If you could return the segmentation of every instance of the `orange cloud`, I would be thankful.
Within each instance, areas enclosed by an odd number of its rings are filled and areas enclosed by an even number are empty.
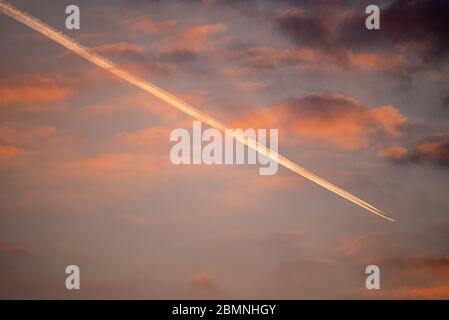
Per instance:
[[[165,20],[155,19],[147,15],[142,15],[142,12],[135,10],[130,9],[126,12],[122,20],[123,26],[133,31],[133,36],[136,31],[144,33],[144,34],[159,35],[163,34],[175,29],[179,24],[177,20]]]
[[[326,49],[314,48],[299,48],[291,51],[286,51],[278,57],[279,59],[299,63],[307,63],[306,67],[319,69],[323,70],[327,69],[334,70],[341,70],[349,67],[365,71],[369,71],[384,70],[406,66],[408,62],[405,56],[398,54],[387,54],[363,52],[357,52],[349,49],[339,48],[332,51],[332,52]]]
[[[312,94],[302,98],[285,102],[268,109],[256,109],[236,122],[245,127],[266,128],[280,128],[287,132],[295,134],[293,142],[307,142],[311,140],[319,140],[326,141],[345,149],[357,149],[370,146],[370,136],[374,133],[382,133],[387,136],[396,137],[400,134],[400,130],[407,120],[394,106],[384,106],[371,109],[352,98],[341,95],[324,93],[326,94]]]
[[[378,155],[384,158],[392,159],[393,160],[400,160],[405,158],[408,154],[408,150],[402,146],[394,145],[395,146],[391,146],[383,148],[378,151]]]
[[[85,33],[77,34],[76,37],[79,41],[88,41],[100,39],[105,37],[106,35],[105,33],[99,32],[87,33],[87,32]]]
[[[209,274],[205,272],[201,272],[192,279],[190,283],[194,288],[203,290],[212,291],[218,291],[219,287],[218,286],[211,278]]]
[[[391,105],[387,105],[367,111],[369,117],[374,122],[382,126],[385,131],[391,136],[396,137],[400,135],[399,129],[405,124],[407,120],[405,116],[400,113],[397,108]]]
[[[16,155],[19,151],[16,147],[12,146],[0,146],[0,156],[11,156]]]
[[[119,139],[127,144],[134,145],[144,145],[151,146],[158,142],[162,139],[167,139],[170,135],[170,129],[163,127],[152,127],[136,132],[131,132],[123,133],[119,135]]]
[[[444,278],[449,279],[449,256],[445,256],[432,259],[424,259],[414,258],[406,260],[405,265],[405,269],[404,273],[408,275],[418,276],[423,275],[427,276],[430,275],[434,277],[437,276]]]
[[[386,54],[364,53],[359,53],[351,51],[346,51],[348,61],[352,65],[357,68],[365,71],[374,70],[385,70],[402,67],[408,64],[407,58],[403,55],[399,54]]]
[[[449,256],[439,256],[441,257],[430,258],[426,257],[402,259],[396,266],[399,267],[396,279],[400,281],[398,285],[381,290],[380,295],[385,298],[398,298],[402,299],[406,298],[413,299],[449,299]]]
[[[204,92],[198,91],[192,91],[194,92],[186,93],[180,93],[176,95],[191,105],[198,106],[205,102],[206,97],[206,95]]]
[[[429,136],[423,139],[418,143],[408,148],[400,146],[391,146],[379,150],[378,154],[383,157],[398,161],[401,160],[402,163],[416,163],[425,162],[445,167],[449,166],[449,132],[440,132]]]
[[[405,287],[397,289],[391,291],[386,294],[388,297],[395,298],[400,298],[423,299],[449,299],[449,284],[444,285],[438,285],[427,287]]]
[[[13,146],[8,145],[4,146],[0,145],[0,164],[1,164],[11,159],[20,152],[23,151]]]
[[[224,58],[229,59],[233,59],[243,64],[246,68],[259,69],[257,68],[271,69],[277,67],[296,67],[308,69],[315,69],[326,72],[331,71],[341,71],[350,68],[363,71],[380,71],[407,66],[409,62],[404,55],[397,53],[392,54],[384,53],[359,52],[343,48],[336,48],[331,51],[322,48],[304,47],[292,49],[278,49],[267,47],[256,47],[240,50],[229,50],[224,54]]]
[[[356,236],[346,239],[344,239],[335,249],[336,252],[341,253],[347,256],[353,256],[359,253],[362,249],[366,247],[367,243],[367,238],[368,237],[359,235],[360,236]]]
[[[399,128],[406,122],[406,118],[400,114],[398,110],[392,106],[386,106],[370,109],[351,98],[340,95],[318,94],[320,95],[311,95],[300,100],[288,102],[276,107],[276,113],[280,115],[281,121],[289,127],[301,138],[310,139],[319,139],[331,142],[341,147],[348,149],[356,149],[368,146],[369,142],[369,136],[374,132],[383,132],[396,137],[399,133]]]
[[[160,34],[174,29],[179,23],[175,20],[157,20],[147,17],[145,18],[141,18],[130,23],[131,27],[137,30],[152,34]]]
[[[71,94],[71,90],[66,86],[59,83],[53,79],[44,76],[28,75],[21,76],[16,76],[0,79],[0,106],[16,103],[30,104],[39,103],[45,104],[66,99]],[[30,105],[32,106],[27,106],[29,111],[49,111],[48,108],[39,107]]]
[[[102,154],[91,158],[85,157],[81,157],[77,159],[66,161],[53,169],[53,172],[61,176],[88,177],[104,176],[105,177],[132,176],[137,174],[150,173],[155,174],[161,171],[160,165],[166,162],[156,156],[146,155],[139,155],[132,153],[123,152],[121,153],[112,153]]]
[[[428,138],[417,146],[414,151],[414,157],[418,159],[423,158],[431,160],[442,164],[449,165],[449,132],[444,132],[435,134]]]
[[[17,146],[23,146],[32,144],[37,141],[41,142],[56,137],[57,130],[53,127],[31,127],[26,125],[13,123],[0,124],[0,142],[8,145]],[[8,150],[12,153],[12,148]]]
[[[163,149],[166,154],[168,154],[169,140],[171,130],[166,127],[153,127],[145,129],[135,132],[127,132],[119,134],[118,137],[119,142],[127,146],[131,147],[134,152],[138,152],[139,151],[145,153],[157,154],[161,154]]]
[[[209,41],[211,37],[219,33],[221,33],[227,30],[226,24],[222,23],[217,23],[215,24],[201,25],[188,28],[182,31],[172,44],[170,50],[176,50],[181,51],[185,50],[197,53],[198,52],[213,49],[213,45]]]

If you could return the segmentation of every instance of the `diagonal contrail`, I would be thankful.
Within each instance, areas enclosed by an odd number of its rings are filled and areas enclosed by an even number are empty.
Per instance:
[[[114,75],[136,86],[158,98],[195,119],[203,122],[214,128],[218,129],[225,133],[226,126],[223,123],[190,105],[153,84],[130,73],[116,65],[109,60],[92,51],[92,50],[83,46],[74,40],[27,13],[21,11],[10,4],[0,0],[0,11],[5,14],[35,30],[96,65],[108,71]],[[346,191],[323,179],[296,164],[283,156],[259,143],[255,140],[244,135],[239,134],[232,130],[231,136],[235,139],[294,172],[339,195],[344,198],[364,208],[381,217],[390,221],[396,221],[388,216],[378,209]]]

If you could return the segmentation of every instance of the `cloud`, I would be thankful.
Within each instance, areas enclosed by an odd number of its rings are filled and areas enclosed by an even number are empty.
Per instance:
[[[41,144],[57,136],[57,132],[56,128],[52,127],[36,127],[18,123],[4,123],[0,125],[0,143],[15,146],[31,146],[38,142]]]
[[[219,291],[219,286],[212,279],[209,274],[205,272],[200,272],[202,273],[197,274],[191,281],[190,283],[192,287],[196,289],[215,292]]]
[[[159,66],[170,67],[174,69],[177,65],[195,60],[199,56],[203,54],[209,54],[217,48],[214,43],[216,35],[224,32],[228,29],[224,23],[217,23],[213,24],[202,24],[188,27],[181,29],[175,33],[171,33],[164,37],[160,37],[157,45],[150,45],[146,46],[125,42],[119,42],[100,45],[94,48],[95,51],[102,54],[112,54],[117,56],[117,58],[128,58],[127,63],[137,64],[141,66],[147,65],[155,67]],[[142,29],[148,22],[147,20],[140,20],[139,24]]]
[[[178,48],[174,47],[176,48],[170,48],[166,51],[161,54],[160,57],[161,61],[167,62],[170,63],[181,63],[188,62],[194,60],[197,56],[196,52],[187,48]]]
[[[269,109],[252,110],[247,116],[243,116],[238,122],[246,127],[264,128],[282,128],[282,130],[294,135],[290,142],[302,143],[319,140],[331,143],[344,149],[358,149],[370,146],[370,137],[376,133],[392,138],[400,136],[402,127],[407,121],[406,117],[401,114],[398,109],[391,105],[374,108],[369,108],[353,98],[339,94],[323,93],[316,93],[297,99],[292,99],[274,106]]]
[[[370,50],[370,55],[380,51],[389,52],[400,52],[411,56],[415,54],[414,65],[419,67],[423,60],[434,59],[439,60],[449,54],[449,37],[447,31],[449,23],[445,14],[449,9],[449,4],[445,1],[433,1],[429,0],[423,1],[414,0],[410,1],[396,0],[381,7],[381,29],[377,32],[365,29],[365,22],[364,5],[357,6],[350,9],[344,6],[330,8],[326,6],[316,7],[312,6],[294,10],[284,10],[274,18],[274,22],[279,32],[287,37],[299,47],[321,48],[333,52],[340,49],[363,51]],[[373,58],[363,57],[363,63],[380,65],[389,63],[388,60],[375,61]],[[404,57],[397,56],[396,67],[411,66],[404,64]]]
[[[91,41],[104,38],[108,34],[101,32],[87,32],[85,33],[81,33],[76,35],[76,39],[77,39],[82,42],[87,41]]]
[[[201,52],[213,50],[214,47],[210,40],[214,36],[224,32],[228,29],[224,23],[217,23],[215,24],[211,24],[199,25],[187,28],[181,31],[177,37],[171,42],[166,50],[166,54],[181,53],[184,55],[190,52],[192,54],[197,54]]]
[[[440,133],[437,133],[425,139],[415,147],[411,153],[410,158],[412,161],[417,162],[425,161],[447,167],[449,167],[449,132],[444,132]]]
[[[175,63],[178,63],[184,58],[177,56],[181,53],[175,52],[158,52],[145,47],[144,45],[125,42],[116,42],[100,45],[92,49],[98,53],[108,55],[114,55],[117,63],[118,60],[121,67],[135,74],[145,77],[149,73],[153,75],[160,75],[167,76],[171,75],[176,71],[177,67]],[[187,57],[186,60],[190,60]]]
[[[304,9],[296,8],[291,8],[286,10],[282,10],[275,18],[275,23],[281,32],[291,38],[296,43],[307,46],[316,45],[319,43],[327,43],[332,41],[331,36],[331,30],[328,26],[327,20]],[[332,16],[326,16],[327,19],[332,19]]]
[[[118,178],[125,177],[130,177],[138,175],[150,174],[155,178],[161,174],[161,165],[165,163],[160,157],[154,156],[148,154],[142,155],[138,155],[134,153],[126,152],[118,153],[106,153],[93,157],[86,157],[80,156],[79,158],[65,161],[52,169],[51,171],[60,177],[68,178],[73,177],[84,177],[89,178],[99,177],[117,181]]]
[[[449,167],[449,132],[442,132],[440,133],[436,133],[423,139],[414,145],[407,148],[400,146],[393,146],[384,148],[379,151],[379,155],[386,158],[402,164],[413,163],[427,163],[444,167]]]
[[[388,70],[401,67],[407,66],[409,63],[407,59],[404,55],[396,53],[386,54],[373,53],[363,52],[355,52],[347,49],[344,62],[349,62],[350,65],[354,66],[359,69],[364,71],[375,70]]]
[[[0,165],[12,159],[17,155],[22,152],[22,150],[17,148],[17,147],[9,145],[0,145]]]
[[[69,158],[63,159],[59,159],[58,163],[50,168],[51,173],[60,178],[69,178],[71,177],[93,179],[97,178],[122,182],[127,179],[133,177],[140,177],[151,176],[153,180],[166,174],[167,168],[171,166],[169,155],[170,141],[169,143],[170,129],[166,127],[150,127],[141,130],[122,132],[107,140],[106,150],[99,151],[95,154],[90,154],[84,149],[76,150]]]
[[[446,15],[449,9],[449,3],[446,1],[434,1],[430,0],[422,1],[414,0],[410,1],[396,0],[381,10],[382,20],[381,24],[382,37],[386,37],[395,44],[403,44],[411,46],[417,52],[421,51],[424,56],[428,58],[441,58],[446,56],[449,52],[449,36],[447,32],[449,28],[449,21]],[[372,39],[366,38],[367,42]]]
[[[357,149],[369,146],[369,136],[375,132],[380,132],[392,136],[398,136],[400,132],[400,127],[406,122],[406,118],[393,106],[384,106],[371,109],[350,97],[332,94],[313,94],[297,100],[292,100],[281,105],[275,108],[280,117],[282,122],[292,129],[301,139],[315,139],[327,141],[344,148],[349,149]]]
[[[358,235],[343,240],[335,249],[336,253],[341,253],[347,256],[353,256],[358,254],[362,250],[366,248],[368,240],[368,236]]]
[[[440,277],[444,279],[449,279],[449,256],[441,256],[434,258],[410,258],[405,261],[405,268],[404,273],[410,276],[425,276]]]
[[[117,137],[117,141],[121,150],[128,149],[135,153],[144,154],[149,154],[155,157],[158,156],[168,155],[170,151],[169,148],[169,140],[171,129],[166,127],[152,127],[133,132],[128,132],[120,133]],[[166,160],[168,162],[168,156]],[[157,160],[155,158],[153,161]]]
[[[388,298],[431,299],[449,299],[449,256],[437,256],[435,257],[421,257],[405,258],[395,262],[390,267],[394,269],[393,273],[397,278],[387,283],[391,284],[382,289],[381,296]]]
[[[172,30],[178,25],[178,21],[174,20],[159,20],[153,19],[149,17],[144,17],[142,18],[134,19],[129,25],[136,30],[152,34],[160,34]]]
[[[12,146],[0,146],[0,157],[3,156],[11,156],[16,155],[19,151],[16,147]]]
[[[147,148],[153,147],[156,145],[160,144],[161,139],[166,139],[167,141],[170,134],[170,129],[165,127],[152,127],[141,130],[137,132],[128,132],[119,134],[119,140],[129,145],[134,146],[140,146],[140,147],[144,146]]]
[[[223,54],[223,57],[240,64],[250,73],[262,69],[269,70],[273,70],[277,68],[292,68],[317,70],[327,72],[331,71],[335,72],[350,69],[365,71],[380,71],[407,66],[409,63],[408,59],[400,53],[376,53],[365,51],[358,52],[350,49],[337,47],[330,50],[326,48],[302,46],[304,47],[289,49],[278,49],[266,47],[231,48]]]
[[[408,150],[404,147],[397,145],[393,145],[395,146],[390,146],[382,148],[378,151],[378,155],[384,158],[391,159],[396,161],[404,159],[408,154]]]
[[[384,296],[390,298],[397,298],[402,299],[406,298],[411,299],[442,299],[447,300],[449,297],[449,284],[445,285],[437,285],[426,287],[408,287],[406,286],[396,289],[390,291],[382,294]]]
[[[56,110],[50,106],[43,105],[64,100],[73,92],[68,86],[60,83],[58,81],[47,76],[35,75],[17,75],[0,79],[0,106],[4,106],[17,103],[26,105],[26,110],[35,112]]]

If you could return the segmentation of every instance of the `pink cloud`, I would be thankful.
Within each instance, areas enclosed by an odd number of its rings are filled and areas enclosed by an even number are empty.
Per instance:
[[[57,110],[53,107],[44,105],[54,102],[62,101],[68,98],[72,91],[69,87],[47,76],[33,75],[21,75],[0,79],[0,106],[3,106],[15,103],[25,104],[27,110],[37,112],[45,112]]]

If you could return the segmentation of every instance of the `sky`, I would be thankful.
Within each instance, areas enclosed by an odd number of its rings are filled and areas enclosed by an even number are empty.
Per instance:
[[[113,76],[7,16],[0,15],[0,299],[350,299],[449,299],[449,75],[448,1],[358,1],[340,0],[318,1],[211,1],[124,1],[36,1],[15,0],[10,2],[123,67],[225,122],[231,128],[275,128],[279,130],[279,152],[295,162],[379,208],[399,221],[391,223],[281,167],[275,176],[260,176],[258,165],[173,165],[170,160],[170,131],[179,128],[192,129],[192,119],[142,91]],[[68,291],[65,286],[65,267],[74,264],[81,268],[81,290]],[[380,6],[380,30],[365,29],[365,7],[371,3]],[[380,268],[380,290],[365,289],[365,268],[373,263]],[[67,30],[65,8],[71,4],[80,6],[81,30]]]

